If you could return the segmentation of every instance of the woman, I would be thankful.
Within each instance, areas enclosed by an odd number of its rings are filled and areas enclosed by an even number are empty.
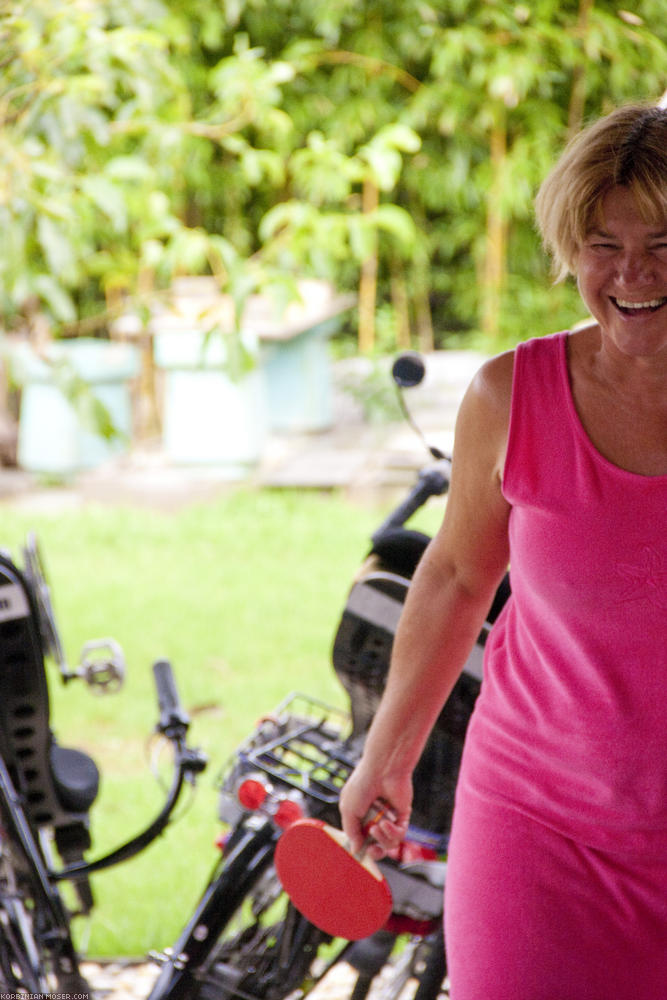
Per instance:
[[[396,821],[384,818],[371,829],[382,853],[395,847],[405,834],[411,803],[411,774],[431,727],[457,678],[509,562],[513,594],[486,644],[484,681],[468,732],[458,788],[449,858],[445,933],[453,1000],[657,1000],[667,992],[667,531],[667,110],[635,105],[618,110],[584,131],[567,149],[537,195],[538,222],[560,276],[572,271],[595,322],[580,330],[531,340],[484,365],[468,390],[457,421],[452,480],[444,521],[415,574],[397,635],[386,692],[367,739],[364,755],[341,795],[342,823],[355,848],[362,843],[361,820],[374,800],[390,805]]]

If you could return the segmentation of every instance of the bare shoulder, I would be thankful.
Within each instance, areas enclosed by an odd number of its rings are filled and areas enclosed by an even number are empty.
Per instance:
[[[514,363],[514,349],[502,353],[485,362],[475,375],[470,385],[469,392],[478,405],[489,407],[509,413],[509,409],[511,398]]]
[[[500,447],[503,458],[508,431],[511,401],[514,360],[514,350],[497,355],[485,362],[475,375],[466,392],[459,414],[459,421],[462,431],[466,429],[475,436],[483,435],[488,443],[496,450]]]

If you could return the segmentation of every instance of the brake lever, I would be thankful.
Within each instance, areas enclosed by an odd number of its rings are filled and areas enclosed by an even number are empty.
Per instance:
[[[202,773],[206,768],[208,764],[208,757],[201,749],[185,746],[181,752],[181,764],[185,778],[190,784],[195,785],[196,775]]]

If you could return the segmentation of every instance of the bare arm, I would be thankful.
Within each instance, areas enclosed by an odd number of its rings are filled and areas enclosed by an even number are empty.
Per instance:
[[[492,360],[477,374],[464,398],[457,421],[451,483],[443,524],[424,554],[411,584],[394,643],[391,667],[382,701],[369,732],[361,760],[340,796],[343,827],[356,850],[363,840],[361,821],[374,801],[381,798],[392,808],[397,822],[384,819],[372,828],[372,834],[385,851],[402,841],[410,814],[412,794],[411,775],[438,714],[456,682],[482,626],[509,557],[507,531],[509,507],[500,490],[507,435],[513,358],[509,353]]]

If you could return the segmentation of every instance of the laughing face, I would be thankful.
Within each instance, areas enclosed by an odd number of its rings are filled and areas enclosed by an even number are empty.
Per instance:
[[[650,222],[642,218],[630,189],[619,186],[611,190],[603,200],[599,218],[585,239],[577,257],[577,278],[581,296],[600,326],[605,344],[610,350],[637,358],[667,354],[667,216]]]

